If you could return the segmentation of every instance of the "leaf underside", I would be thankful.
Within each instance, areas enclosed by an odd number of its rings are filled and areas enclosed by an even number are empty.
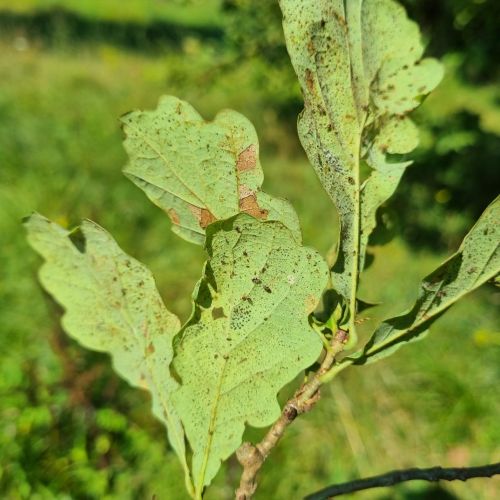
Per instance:
[[[303,93],[304,109],[299,118],[298,129],[302,144],[325,189],[335,203],[340,219],[340,234],[337,260],[333,268],[333,287],[348,301],[350,311],[355,311],[357,280],[363,265],[369,235],[376,225],[375,212],[391,196],[409,162],[392,162],[389,154],[403,154],[412,151],[418,143],[416,127],[407,116],[437,84],[443,75],[440,64],[432,59],[422,59],[423,50],[417,25],[408,19],[403,8],[392,0],[318,0],[307,2],[300,0],[280,0],[286,44]],[[364,179],[365,166],[369,166],[370,176]],[[351,319],[351,334],[354,334],[354,315]]]
[[[173,357],[172,339],[179,332],[180,324],[178,318],[166,309],[158,293],[151,273],[140,263],[123,252],[109,234],[98,225],[90,221],[84,221],[80,228],[83,238],[84,249],[77,248],[71,238],[76,233],[66,230],[42,216],[35,213],[25,221],[29,243],[46,260],[40,270],[39,277],[43,286],[65,310],[62,322],[65,331],[86,348],[110,354],[116,371],[132,385],[151,391],[154,414],[167,425],[169,439],[184,468],[188,488],[189,478],[185,454],[184,434],[180,419],[171,401],[171,395],[179,385],[170,374],[169,367]]]
[[[500,274],[500,231],[498,223],[500,219],[500,197],[489,205],[478,221],[464,239],[458,251],[423,280],[416,303],[410,311],[403,315],[384,321],[375,332],[363,350],[347,359],[347,363],[364,364],[379,360],[393,353],[404,344],[421,338],[427,331],[431,324],[455,302],[484,283]]]
[[[209,256],[203,277],[197,286],[193,316],[181,333],[173,366],[182,383],[174,398],[176,408],[181,416],[193,453],[193,477],[196,491],[200,492],[211,480],[219,469],[221,460],[228,458],[241,443],[245,422],[257,427],[268,426],[279,417],[280,410],[276,397],[278,391],[317,359],[322,349],[321,342],[308,323],[308,316],[317,305],[328,278],[328,266],[315,251],[299,246],[290,231],[278,222],[261,222],[243,214],[235,218],[208,226],[206,246]]]
[[[190,104],[171,96],[163,96],[156,110],[150,111],[134,111],[122,117],[123,127],[126,134],[124,145],[129,157],[129,163],[123,171],[153,202],[167,213],[173,225],[172,230],[184,239],[200,245],[204,243],[206,226],[215,221],[227,219],[241,212],[263,220],[280,220],[292,231],[298,243],[301,238],[297,215],[287,200],[272,197],[261,190],[264,177],[259,158],[259,147],[257,135],[253,126],[244,116],[234,111],[226,110],[219,113],[212,122],[205,122]]]

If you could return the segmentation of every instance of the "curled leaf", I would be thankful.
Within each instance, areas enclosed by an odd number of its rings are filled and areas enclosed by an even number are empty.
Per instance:
[[[134,111],[121,118],[126,136],[124,144],[130,160],[124,172],[151,200],[168,214],[173,225],[173,231],[185,239],[194,243],[203,244],[207,226],[215,221],[229,218],[241,212],[262,220],[280,220],[291,230],[299,243],[301,238],[297,214],[286,200],[272,197],[262,192],[263,174],[259,159],[259,147],[257,135],[253,126],[243,115],[231,110],[221,111],[212,122],[207,122],[187,103],[171,96],[165,96],[160,101],[157,109],[152,111]]]

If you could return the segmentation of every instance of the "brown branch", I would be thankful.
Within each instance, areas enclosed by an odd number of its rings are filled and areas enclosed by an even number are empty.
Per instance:
[[[380,475],[331,486],[309,495],[305,497],[305,500],[325,500],[337,496],[371,488],[392,486],[406,481],[419,480],[434,482],[441,480],[451,481],[456,480],[466,481],[467,479],[483,477],[491,477],[500,473],[500,463],[475,467],[461,468],[443,468],[439,466],[425,469],[421,469],[415,468],[403,470],[398,470]]]
[[[254,445],[247,442],[243,443],[236,453],[238,460],[243,468],[240,484],[235,496],[236,500],[250,500],[257,487],[257,474],[271,451],[277,444],[283,435],[286,429],[295,419],[298,415],[310,411],[319,399],[320,395],[321,378],[332,366],[337,355],[343,350],[348,338],[348,332],[339,329],[333,337],[330,346],[319,369],[308,382],[304,383],[289,401],[285,405],[279,418],[272,426],[260,443]]]

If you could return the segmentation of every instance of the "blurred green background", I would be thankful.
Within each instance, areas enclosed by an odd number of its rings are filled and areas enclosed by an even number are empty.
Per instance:
[[[127,386],[113,374],[107,357],[85,351],[63,334],[59,326],[60,310],[35,282],[39,260],[27,246],[19,220],[35,209],[64,225],[73,225],[87,216],[111,231],[123,249],[151,267],[167,306],[184,318],[189,314],[191,291],[201,271],[203,252],[171,234],[168,221],[120,172],[125,160],[117,117],[134,108],[153,108],[160,94],[173,94],[190,101],[208,119],[225,106],[242,112],[255,123],[260,136],[267,191],[290,199],[299,213],[306,243],[326,253],[335,241],[335,213],[301,150],[295,132],[296,117],[301,108],[300,92],[286,55],[276,1],[263,0],[0,0],[0,497],[8,499],[184,499],[181,471],[168,447],[163,427],[150,416],[148,395]],[[500,432],[498,294],[487,285],[457,305],[433,326],[431,335],[378,365],[348,370],[328,387],[315,411],[299,419],[263,468],[257,499],[293,499],[332,483],[410,466],[469,466],[500,460]],[[398,193],[380,212],[380,226],[372,240],[373,263],[362,279],[363,296],[382,303],[360,327],[365,334],[383,317],[401,311],[415,299],[418,281],[455,248],[474,220],[498,192],[500,156],[500,1],[490,0],[404,0],[410,15],[420,23],[430,55],[444,58],[446,79],[415,115],[421,129],[421,145]],[[497,499],[500,481],[477,479],[464,484],[446,484],[442,489],[418,483],[360,494],[355,498],[400,499]],[[240,472],[236,460],[228,460],[208,492],[207,499],[230,499]],[[261,430],[250,430],[249,436],[256,438]]]

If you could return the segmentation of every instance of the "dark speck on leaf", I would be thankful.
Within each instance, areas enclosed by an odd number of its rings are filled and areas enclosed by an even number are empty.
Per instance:
[[[272,291],[270,287],[266,285],[264,285],[263,289],[264,287],[264,289],[267,293],[271,293]]]
[[[314,78],[312,73],[310,69],[308,67],[305,72],[305,79],[307,87],[311,93],[314,89]]]
[[[213,309],[212,310],[212,316],[214,320],[222,318],[226,318],[226,316],[222,307],[217,307]]]

